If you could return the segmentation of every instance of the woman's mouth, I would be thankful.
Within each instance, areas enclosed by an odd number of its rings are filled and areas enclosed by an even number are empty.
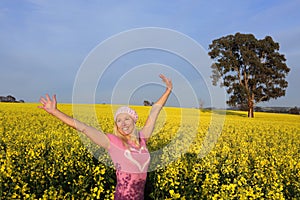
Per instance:
[[[128,135],[131,133],[127,131],[129,131],[129,128],[127,127],[122,127],[124,128],[119,128],[120,133],[122,133],[124,135]]]

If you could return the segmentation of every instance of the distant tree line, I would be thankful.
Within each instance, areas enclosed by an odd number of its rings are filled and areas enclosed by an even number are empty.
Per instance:
[[[289,111],[290,114],[298,114],[299,116],[300,112],[300,108],[294,107],[293,109],[292,107]]]
[[[16,98],[10,95],[6,96],[7,97],[3,96],[0,96],[0,102],[4,102],[19,103],[25,103],[25,101],[23,100],[18,100],[17,102]]]
[[[299,116],[300,112],[300,108],[299,108],[295,106],[296,107],[290,108],[292,107],[265,107],[267,108],[259,107],[255,107],[255,111],[259,112],[263,112],[278,113],[283,113],[294,114],[298,114]]]
[[[268,107],[263,107],[255,106],[254,109],[254,111],[259,112],[279,113],[297,114],[299,115],[300,113],[300,107]],[[248,109],[247,105],[240,105],[237,107],[231,107],[230,110],[236,110],[247,111]]]

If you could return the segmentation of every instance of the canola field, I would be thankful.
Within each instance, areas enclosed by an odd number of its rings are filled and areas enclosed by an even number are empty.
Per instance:
[[[205,110],[172,108],[165,107],[161,114],[154,132],[148,143],[149,152],[153,152],[152,161],[146,185],[145,199],[296,199],[300,199],[300,115],[262,113],[255,113],[255,118],[249,119],[246,112],[230,111],[213,113]],[[107,156],[103,150],[92,145],[89,141],[76,131],[70,128],[42,110],[37,108],[38,104],[20,104],[0,103],[0,199],[112,199],[116,182],[114,169],[111,165]],[[84,114],[85,107],[83,104],[80,120],[101,129],[105,132],[111,133],[113,129],[113,114],[111,105],[95,105],[98,122],[91,121],[88,114]],[[137,125],[142,126],[151,107],[133,106],[136,110],[140,117]],[[72,104],[59,104],[58,108],[69,115],[73,116]],[[217,116],[225,120],[222,126],[214,127],[214,121],[219,120]]]

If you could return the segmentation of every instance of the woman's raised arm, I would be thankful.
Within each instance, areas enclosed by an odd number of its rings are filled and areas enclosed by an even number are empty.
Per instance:
[[[109,140],[107,136],[102,132],[98,130],[93,127],[87,125],[69,116],[57,109],[57,104],[56,95],[53,95],[52,99],[50,98],[48,94],[46,94],[46,98],[42,97],[40,99],[40,103],[43,105],[38,107],[44,110],[48,113],[54,116],[66,124],[75,129],[83,133],[88,137],[96,144],[105,148],[109,148]]]
[[[166,89],[165,91],[159,99],[153,104],[149,115],[146,121],[145,125],[141,130],[143,134],[146,138],[149,138],[151,135],[154,129],[156,121],[161,110],[165,104],[168,98],[172,91],[173,87],[172,81],[168,78],[166,77],[162,74],[159,75],[161,76],[159,76],[165,84],[166,85]]]

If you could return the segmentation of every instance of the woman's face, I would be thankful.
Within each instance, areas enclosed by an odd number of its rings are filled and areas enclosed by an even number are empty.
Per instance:
[[[130,115],[126,113],[122,113],[118,115],[116,119],[116,124],[119,132],[123,135],[128,135],[132,133],[135,127],[135,125],[134,121],[130,116]]]

